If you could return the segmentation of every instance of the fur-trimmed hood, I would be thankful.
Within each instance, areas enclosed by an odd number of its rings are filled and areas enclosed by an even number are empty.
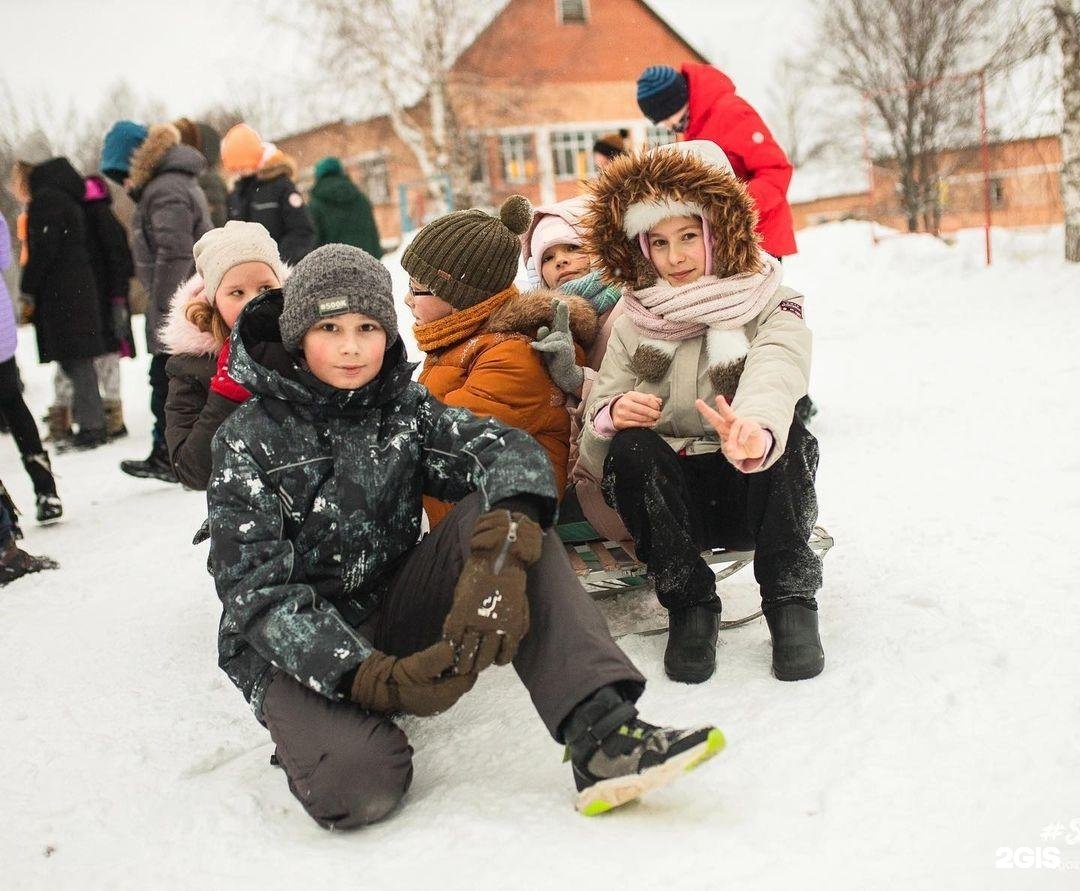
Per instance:
[[[554,318],[554,300],[560,300],[568,305],[570,330],[574,341],[587,349],[597,339],[598,317],[592,306],[583,298],[543,289],[517,293],[490,316],[482,330],[494,333],[521,333],[535,339],[537,329],[542,326],[551,326]]]
[[[186,314],[188,307],[196,303],[209,304],[202,277],[196,273],[178,288],[171,300],[168,314],[157,334],[169,355],[217,356],[222,346],[210,332],[202,332],[188,319]],[[291,275],[291,268],[284,264],[283,283]]]
[[[197,176],[206,168],[206,160],[195,148],[181,144],[180,134],[177,128],[170,123],[151,126],[147,138],[131,157],[129,192],[136,196],[160,172],[172,170]]]
[[[590,197],[582,222],[585,249],[599,258],[607,282],[628,286],[636,290],[656,284],[657,271],[642,252],[637,237],[629,238],[624,230],[627,210],[631,205],[664,203],[694,205],[702,208],[710,227],[714,274],[723,277],[760,271],[759,237],[756,233],[757,212],[747,189],[731,172],[704,160],[695,154],[661,149],[614,158],[597,179],[586,184]]]
[[[295,181],[298,170],[296,160],[279,149],[265,161],[256,174],[256,178],[261,181],[268,181],[283,175]]]

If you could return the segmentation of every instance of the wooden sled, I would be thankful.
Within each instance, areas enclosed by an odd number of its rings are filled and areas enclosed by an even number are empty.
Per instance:
[[[585,589],[598,603],[606,617],[613,636],[620,637],[629,634],[659,634],[667,631],[667,612],[657,601],[646,576],[646,566],[635,556],[633,542],[602,541],[594,536],[588,541],[588,524],[579,523],[566,527],[557,527],[571,565]],[[702,552],[702,558],[715,570],[717,582],[728,578],[753,562],[753,550],[730,550],[718,548]],[[809,543],[811,548],[823,558],[835,542],[821,526],[814,526]],[[721,620],[721,628],[728,629],[744,625],[761,617],[763,613],[759,610],[734,620]]]

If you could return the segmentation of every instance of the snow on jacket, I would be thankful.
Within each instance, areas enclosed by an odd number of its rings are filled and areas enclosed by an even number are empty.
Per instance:
[[[206,167],[205,158],[191,146],[179,144],[175,128],[153,127],[148,138],[132,157],[131,188],[137,204],[132,220],[132,247],[138,275],[147,292],[146,327],[147,349],[154,354],[164,353],[157,331],[168,313],[173,294],[194,272],[193,248],[196,241],[212,227],[206,198],[198,184],[197,177]]]
[[[102,334],[107,352],[114,353],[120,351],[120,340],[116,335],[112,319],[112,305],[115,300],[128,307],[129,288],[134,266],[125,231],[111,207],[112,201],[110,191],[104,177],[95,175],[87,178],[84,202],[88,234],[87,243],[97,285],[102,324]],[[128,330],[127,340],[129,344],[135,343]]]
[[[290,157],[279,151],[256,174],[239,178],[228,198],[229,219],[261,223],[276,242],[282,259],[293,266],[315,247],[315,229],[310,215],[295,185],[296,166]]]
[[[5,218],[0,213],[0,362],[5,362],[15,354],[17,343],[17,334],[13,303],[2,274],[12,265],[13,260],[9,227]]]
[[[734,83],[724,74],[709,64],[687,63],[681,67],[689,87],[689,119],[685,140],[704,139],[714,142],[724,150],[738,178],[745,182],[758,210],[758,227],[764,250],[777,257],[796,253],[792,213],[787,200],[787,192],[793,169],[786,155],[753,107],[736,94]]]
[[[578,364],[585,359],[580,347],[591,345],[595,336],[596,314],[586,300],[543,290],[520,293],[514,286],[465,311],[414,328],[419,347],[427,353],[419,381],[447,405],[460,406],[526,431],[543,446],[550,458],[560,494],[565,485],[569,453],[570,419],[566,395],[553,383],[539,353],[530,346],[540,326],[553,323],[553,300],[560,299],[569,305],[571,333],[579,347]],[[432,527],[449,512],[450,506],[425,501]],[[467,325],[458,324],[463,319],[470,319]]]
[[[58,157],[34,167],[29,176],[31,198],[27,211],[27,262],[23,269],[21,290],[34,298],[33,322],[35,326],[40,362],[94,357],[106,353],[98,294],[87,242],[87,223],[83,205],[85,181],[66,158]]]
[[[598,257],[609,278],[636,290],[655,284],[658,273],[641,251],[637,238],[629,239],[622,228],[625,211],[631,203],[674,197],[703,206],[710,225],[713,268],[718,277],[746,274],[760,269],[758,238],[754,230],[755,210],[746,188],[728,174],[695,157],[657,151],[641,157],[615,159],[600,180],[588,184],[593,195],[586,218],[586,247]],[[627,313],[616,320],[600,370],[586,405],[579,464],[595,479],[600,479],[610,439],[598,434],[592,422],[599,410],[621,394],[634,390],[660,396],[664,403],[655,429],[674,450],[691,454],[719,450],[719,439],[693,405],[699,396],[711,405],[716,394],[709,372],[710,363],[705,334],[679,342],[667,371],[656,381],[646,381],[634,370],[632,359],[643,337]],[[812,337],[803,319],[803,297],[797,292],[781,285],[761,312],[742,328],[749,345],[741,372],[734,380],[734,393],[729,395],[735,414],[756,420],[774,436],[774,445],[760,469],[768,468],[783,455],[797,400],[807,393]]]
[[[165,436],[171,462],[179,480],[188,488],[206,490],[212,469],[211,442],[218,429],[240,404],[210,390],[210,383],[217,370],[217,358],[222,346],[210,332],[201,332],[186,316],[188,307],[196,303],[209,303],[201,277],[197,274],[179,288],[172,301],[169,314],[159,333],[160,339],[170,356],[166,365],[168,388]],[[275,355],[262,355],[262,360],[278,370],[291,367],[291,361],[281,345],[268,345],[267,351]]]
[[[382,249],[371,203],[367,197],[352,181],[339,166],[335,172],[333,168],[318,179],[311,191],[309,198],[310,211],[315,227],[317,244],[341,243],[359,247],[379,259],[382,255]]]
[[[539,522],[549,526],[555,514],[556,492],[549,462],[543,450],[523,432],[440,402],[415,381],[400,339],[387,351],[380,375],[365,387],[350,391],[335,389],[296,369],[287,375],[256,363],[250,350],[260,343],[279,342],[280,290],[258,297],[244,310],[232,334],[229,370],[233,378],[254,393],[222,426],[213,441],[214,469],[208,490],[211,536],[210,562],[223,608],[219,631],[219,662],[259,715],[272,664],[307,687],[331,699],[342,699],[340,687],[373,648],[357,628],[376,610],[386,579],[419,539],[423,495],[454,502],[477,490],[485,508],[514,496],[533,496],[544,509]]]

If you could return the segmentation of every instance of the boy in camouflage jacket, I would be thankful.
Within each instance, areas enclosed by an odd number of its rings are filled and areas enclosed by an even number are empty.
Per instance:
[[[211,532],[211,563],[223,609],[219,637],[220,663],[269,730],[292,791],[314,819],[327,828],[350,828],[384,817],[402,799],[412,779],[411,746],[391,717],[401,712],[427,716],[450,708],[487,665],[513,663],[550,734],[569,747],[583,813],[599,813],[638,796],[717,752],[723,737],[711,726],[685,730],[655,727],[638,720],[634,703],[644,687],[643,678],[611,639],[598,609],[582,592],[556,535],[541,532],[554,521],[556,493],[547,454],[524,432],[440,403],[414,381],[398,335],[388,271],[359,248],[330,244],[305,257],[283,289],[261,295],[245,309],[233,331],[229,373],[254,395],[223,424],[213,442],[214,467],[208,491]],[[256,346],[277,339],[297,359],[291,374],[265,367],[251,358]],[[424,494],[458,503],[445,521],[418,544]]]

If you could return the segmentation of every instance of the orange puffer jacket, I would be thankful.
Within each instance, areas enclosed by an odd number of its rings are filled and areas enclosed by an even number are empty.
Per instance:
[[[418,345],[427,355],[419,381],[446,405],[464,407],[481,416],[490,416],[528,432],[544,447],[550,457],[560,494],[565,488],[569,450],[570,419],[566,396],[552,381],[539,353],[530,347],[539,327],[552,324],[555,298],[569,304],[571,333],[577,345],[578,363],[584,365],[584,351],[595,339],[597,322],[595,312],[585,299],[541,290],[521,294],[514,286],[471,308],[414,328]],[[432,528],[448,513],[451,506],[425,497],[424,502]]]

